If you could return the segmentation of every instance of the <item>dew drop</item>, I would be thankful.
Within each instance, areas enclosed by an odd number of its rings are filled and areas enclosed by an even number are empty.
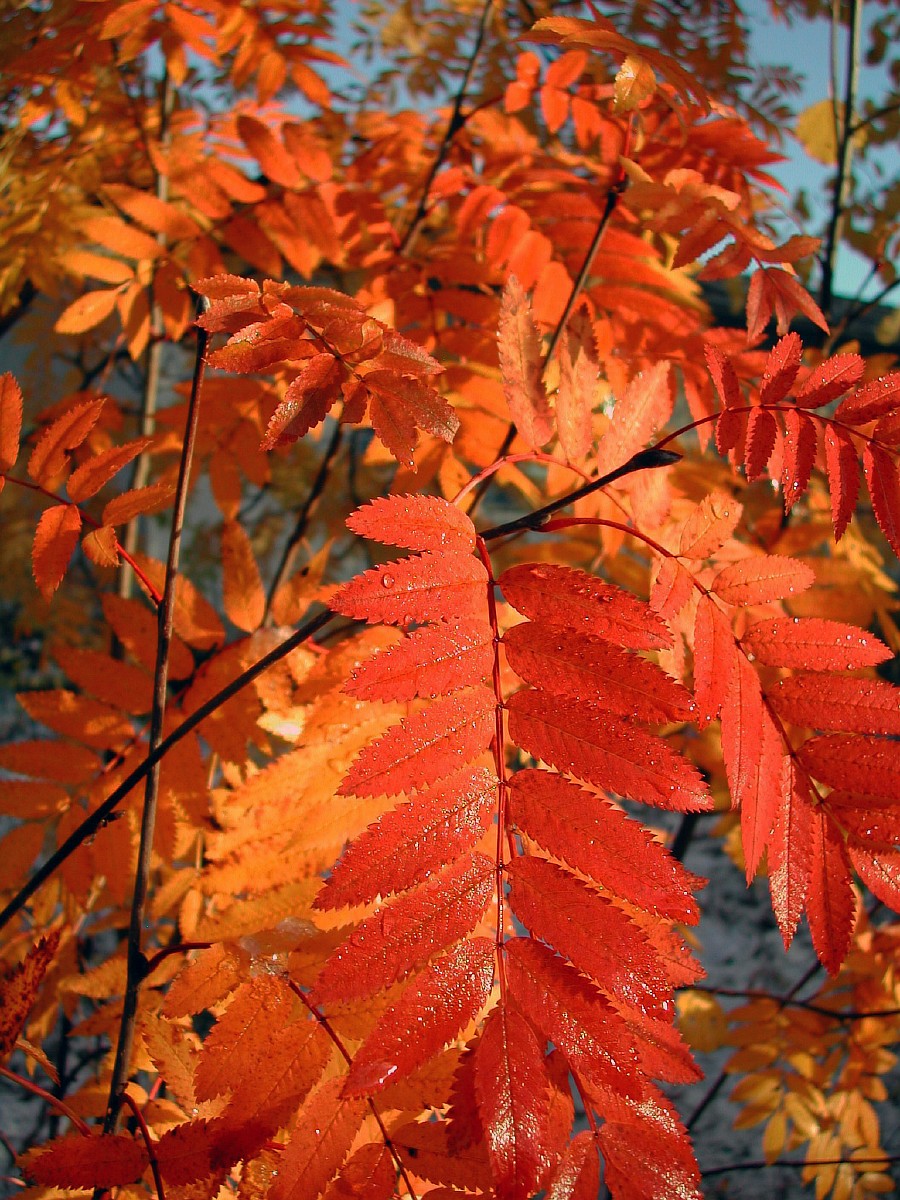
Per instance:
[[[381,579],[382,586],[387,589],[388,589],[394,586],[395,581],[393,576],[387,573],[384,573]]]

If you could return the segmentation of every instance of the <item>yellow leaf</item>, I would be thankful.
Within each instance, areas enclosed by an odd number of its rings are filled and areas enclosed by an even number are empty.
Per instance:
[[[773,1115],[769,1121],[763,1134],[762,1143],[764,1155],[767,1162],[772,1163],[778,1158],[784,1148],[787,1135],[787,1120],[783,1109],[779,1109]]]
[[[633,111],[654,94],[657,86],[656,76],[652,67],[643,59],[629,54],[625,59],[615,78],[615,111],[620,112]]]
[[[687,1042],[693,1049],[703,1052],[712,1052],[723,1046],[727,1028],[727,1017],[715,996],[696,991],[685,991],[679,995],[677,1000],[679,1029]]]
[[[70,305],[58,319],[54,327],[56,332],[63,334],[80,334],[96,326],[112,313],[118,296],[118,289],[105,289],[85,293]]]

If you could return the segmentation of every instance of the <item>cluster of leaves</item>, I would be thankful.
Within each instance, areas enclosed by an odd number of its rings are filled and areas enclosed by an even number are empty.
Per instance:
[[[688,1049],[730,1039],[744,1125],[764,1121],[767,1159],[803,1145],[818,1195],[863,1200],[889,1187],[876,1110],[897,1030],[896,924],[866,917],[861,896],[900,910],[900,704],[879,669],[900,647],[879,546],[900,556],[900,373],[856,353],[805,352],[791,318],[829,322],[794,274],[813,239],[772,240],[763,225],[761,184],[775,153],[712,90],[724,77],[694,56],[690,23],[557,16],[536,5],[528,49],[489,1],[477,19],[461,4],[395,61],[427,63],[449,37],[462,81],[448,115],[351,109],[326,87],[328,10],[292,0],[202,7],[81,0],[26,12],[0,69],[13,80],[3,124],[13,186],[0,267],[3,305],[28,333],[30,295],[93,280],[56,308],[55,335],[78,346],[79,385],[49,408],[7,373],[0,380],[0,484],[28,536],[36,592],[20,618],[36,626],[85,573],[98,620],[82,615],[46,648],[64,685],[21,694],[23,710],[51,733],[0,746],[5,813],[15,821],[0,843],[5,968],[0,991],[1,1075],[38,1095],[73,1126],[20,1158],[31,1196],[84,1188],[178,1200],[229,1193],[280,1200],[483,1195],[589,1200],[603,1183],[616,1200],[700,1197],[701,1170],[666,1086],[702,1077]],[[700,885],[635,807],[682,815],[723,812],[748,882],[765,872],[786,946],[804,916],[829,982],[804,1007],[767,995],[727,1015],[714,1007],[684,933],[699,917]],[[751,269],[746,332],[713,329],[697,284]],[[196,342],[196,369],[180,400],[155,413],[162,346]],[[137,519],[172,508],[165,564],[141,549]],[[112,385],[120,362],[141,367],[141,423],[128,437],[129,406]],[[491,527],[478,514],[488,482],[506,483],[517,514]],[[744,26],[724,20],[716,54],[740,54]],[[382,30],[385,50],[419,5],[407,3]],[[71,1055],[93,1038],[104,1047],[93,1071]],[[208,96],[229,86],[234,106],[205,113]],[[189,486],[208,475],[214,521]],[[874,522],[854,520],[864,479]],[[195,556],[182,570],[179,545],[193,531]],[[154,96],[146,85],[151,63],[165,66]],[[781,337],[760,348],[773,317]]]

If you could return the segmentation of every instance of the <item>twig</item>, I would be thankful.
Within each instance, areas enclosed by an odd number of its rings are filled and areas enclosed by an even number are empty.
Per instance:
[[[783,997],[762,989],[736,989],[697,984],[686,985],[683,990],[735,998],[758,999],[766,999],[778,1003],[780,1007],[793,1007],[818,1014],[841,1022],[900,1015],[900,1008],[891,1008],[880,1010],[858,1010],[852,1009],[834,1010],[806,1001],[791,999],[785,1001]]]
[[[900,1161],[900,1154],[876,1157],[821,1159],[817,1160],[795,1161],[778,1159],[772,1162],[761,1160],[732,1164],[701,1170],[701,1177],[706,1178],[737,1171],[761,1170],[773,1167],[801,1169],[807,1167],[848,1165],[886,1165]]]
[[[238,676],[197,709],[169,734],[75,830],[19,891],[0,913],[1,930],[42,885],[79,846],[109,821],[117,806],[135,786],[145,779],[152,767],[208,717],[270,667],[278,662],[329,623],[336,614],[328,609],[309,621],[283,642]]]
[[[315,1019],[335,1046],[348,1066],[352,1066],[352,1057],[341,1039],[325,1015],[321,1013],[297,984],[286,975],[285,980],[292,991]],[[402,1178],[412,1200],[416,1200],[416,1194],[404,1164],[391,1138],[372,1098],[367,1096],[367,1103],[381,1133],[385,1146],[393,1159],[397,1169]]]
[[[650,448],[636,453],[624,464],[612,471],[528,514],[481,532],[480,536],[486,541],[495,539],[527,530],[538,530],[543,526],[551,514],[629,474],[642,470],[668,466],[680,461],[681,455],[673,451]]]
[[[105,1132],[114,1132],[117,1122],[132,1051],[139,989],[146,972],[146,962],[142,949],[142,934],[149,898],[149,883],[159,795],[160,764],[156,762],[146,776],[136,871],[127,946],[127,977],[115,1059],[104,1126]],[[160,745],[167,704],[168,675],[182,534],[198,424],[208,338],[205,330],[198,328],[196,356],[172,518],[162,602],[158,610],[158,634],[148,748],[151,755]]]
[[[264,624],[270,623],[272,606],[276,592],[287,577],[295,560],[297,548],[304,535],[313,506],[321,494],[327,482],[331,466],[340,446],[342,431],[341,423],[336,423],[333,432],[308,495],[298,513],[293,530],[285,546],[268,591],[265,607]]]
[[[454,99],[451,115],[436,156],[432,163],[425,181],[414,215],[398,249],[400,254],[408,254],[413,246],[427,211],[428,201],[432,185],[437,174],[446,159],[453,139],[466,120],[462,113],[462,109],[469,84],[484,41],[494,0],[485,0],[474,42],[467,61],[462,81]]]
[[[151,1138],[148,1127],[138,1104],[126,1090],[121,1097],[131,1111],[137,1123],[146,1146],[151,1170],[154,1178],[154,1182],[159,1200],[166,1200],[164,1188],[154,1142]]]

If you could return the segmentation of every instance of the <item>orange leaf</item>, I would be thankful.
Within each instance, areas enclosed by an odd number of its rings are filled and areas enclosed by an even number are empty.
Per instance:
[[[545,1200],[594,1200],[600,1192],[600,1169],[596,1145],[591,1130],[582,1130],[571,1141],[547,1186]]]
[[[99,418],[106,399],[99,397],[73,406],[45,430],[30,456],[27,469],[30,476],[40,483],[45,483],[60,473],[67,464],[67,452],[81,445],[89,434]]]
[[[224,523],[221,536],[224,606],[228,618],[241,630],[252,632],[260,626],[264,617],[266,600],[259,571],[250,541],[240,524],[234,521]]]
[[[884,679],[860,679],[848,676],[804,674],[779,681],[768,693],[768,700],[782,718],[796,725],[812,728],[871,734],[900,734],[900,690]]]
[[[540,341],[527,295],[515,275],[511,275],[504,290],[499,321],[499,354],[504,393],[512,419],[527,443],[536,450],[542,447],[552,437],[553,425],[546,393],[541,378],[542,358]]]
[[[887,375],[865,384],[841,403],[835,413],[836,419],[856,424],[863,424],[900,408],[900,371],[893,371]]]
[[[22,419],[22,393],[17,382],[10,372],[0,375],[0,471],[4,471],[14,466],[19,452],[19,443]]]
[[[841,833],[820,806],[813,810],[811,818],[811,869],[807,908],[807,915],[814,947],[821,962],[832,976],[836,975],[848,951],[856,920],[856,899],[850,879],[850,863]]]
[[[817,618],[794,618],[784,617],[756,623],[747,629],[741,643],[760,662],[768,665],[818,671],[853,670],[887,661],[892,655],[890,649],[873,634],[840,622]]]
[[[706,496],[694,510],[682,529],[678,555],[690,558],[703,559],[710,557],[728,541],[739,523],[743,512],[742,505],[726,493],[717,490]]]
[[[119,565],[119,549],[115,531],[112,526],[104,525],[98,528],[87,531],[82,540],[82,547],[88,559],[98,566],[105,567],[113,567]]]
[[[401,642],[382,651],[354,669],[343,690],[362,699],[410,700],[416,697],[432,698],[483,682],[493,669],[495,655],[492,630],[487,621],[468,620],[450,624],[437,624],[417,629]]]
[[[61,582],[78,539],[81,528],[81,514],[74,505],[62,504],[47,509],[42,515],[36,529],[32,552],[32,568],[36,583],[44,598],[49,600]]]
[[[331,608],[344,615],[368,621],[405,625],[416,622],[469,618],[486,619],[488,574],[481,562],[471,556],[448,551],[441,554],[428,553],[388,563],[366,571],[337,590],[330,599]]]
[[[884,448],[867,441],[863,449],[863,465],[875,516],[882,531],[895,553],[900,558],[900,463]]]
[[[655,93],[657,86],[656,77],[652,67],[644,60],[635,56],[627,55],[615,78],[614,100],[616,112],[630,112],[638,108]]]
[[[767,603],[798,594],[808,589],[815,580],[815,575],[811,568],[798,560],[783,556],[754,555],[731,564],[722,569],[713,580],[711,589],[727,603],[734,605],[750,605]]]
[[[284,397],[271,417],[261,444],[263,451],[292,444],[323,420],[340,397],[340,386],[345,378],[345,370],[332,354],[318,354],[309,361],[289,385]]]
[[[478,1014],[490,997],[494,970],[494,945],[488,938],[464,941],[434,962],[409,984],[398,1003],[387,1010],[356,1054],[344,1087],[344,1096],[371,1094],[410,1074],[433,1056]]]
[[[285,148],[269,127],[261,121],[246,114],[240,114],[237,119],[237,128],[239,136],[260,165],[264,174],[274,182],[286,188],[296,188],[302,185],[303,177],[294,158]]]
[[[674,393],[670,383],[670,371],[668,362],[660,361],[634,378],[622,396],[615,402],[610,427],[598,446],[598,469],[600,474],[605,474],[625,462],[636,452],[644,448],[654,432],[664,424],[672,414],[674,403]]]
[[[24,1027],[26,1019],[35,999],[42,980],[56,952],[59,942],[59,931],[53,931],[32,947],[23,961],[13,968],[4,970],[0,983],[0,1059],[4,1059],[11,1053]]]
[[[839,541],[846,529],[855,510],[860,484],[860,474],[858,457],[853,443],[847,435],[827,424],[824,432],[826,463],[831,495],[831,508],[835,540]]]
[[[471,553],[475,548],[475,529],[469,517],[456,506],[438,497],[419,495],[393,495],[377,498],[358,509],[347,518],[346,523],[351,531],[370,540],[411,550],[442,552],[448,550]]]
[[[802,343],[797,333],[789,333],[778,342],[767,357],[760,387],[760,402],[767,405],[779,403],[790,391],[801,365]]]
[[[263,974],[242,984],[225,1011],[204,1041],[195,1077],[195,1087],[198,1098],[208,1099],[234,1090],[241,1078],[245,1065],[266,1057],[271,1041],[290,1015],[294,1004],[293,994],[287,984],[276,976]]]
[[[730,620],[710,595],[702,595],[698,603],[694,628],[694,691],[698,710],[707,721],[713,720],[719,713],[727,695],[736,664],[737,654]]]
[[[54,328],[58,334],[75,335],[83,333],[98,325],[114,311],[119,295],[119,288],[90,291],[84,294],[67,307],[55,323]]]
[[[72,473],[67,482],[67,490],[71,500],[80,503],[94,495],[120,470],[142,452],[152,443],[152,438],[141,438],[120,446],[116,446],[94,455],[83,463]]]
[[[786,949],[792,940],[802,913],[809,885],[811,864],[810,835],[810,824],[813,812],[808,783],[792,757],[786,755],[783,760],[779,803],[772,837],[768,846],[769,881],[773,908]]]
[[[147,1151],[142,1143],[126,1135],[100,1134],[88,1137],[77,1134],[71,1134],[54,1140],[37,1150],[33,1150],[22,1162],[25,1173],[37,1183],[45,1187],[84,1188],[109,1188],[137,1182],[148,1165]]]
[[[127,491],[107,502],[103,509],[102,520],[104,525],[113,526],[127,523],[138,516],[163,510],[168,504],[175,490],[174,484],[166,481],[161,481],[144,487]]]

